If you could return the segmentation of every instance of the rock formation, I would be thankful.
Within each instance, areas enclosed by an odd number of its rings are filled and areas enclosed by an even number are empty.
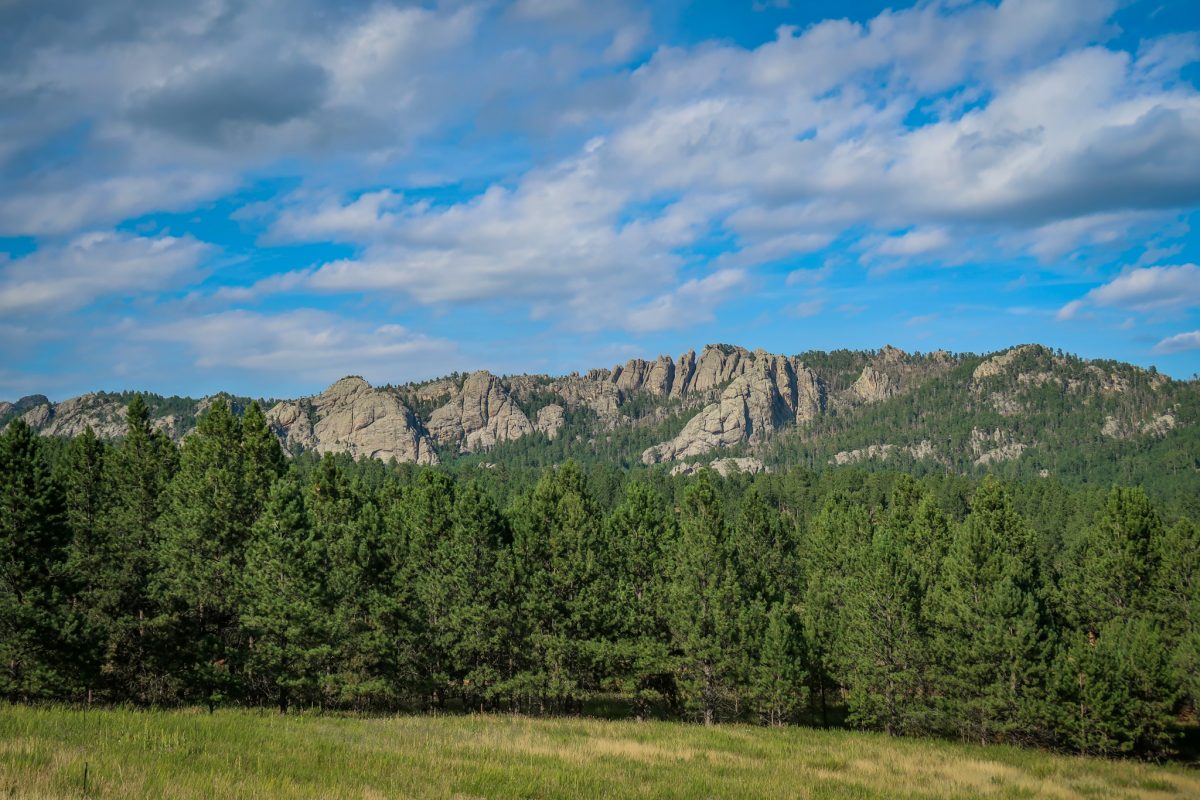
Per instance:
[[[430,441],[414,415],[394,391],[374,389],[361,377],[348,377],[339,380],[319,395],[294,401],[278,403],[266,412],[268,422],[287,446],[296,446],[322,453],[348,453],[357,458],[363,457],[431,465],[439,462]]]
[[[830,459],[830,463],[840,466],[858,463],[868,460],[875,460],[886,461],[897,453],[906,454],[916,460],[933,458],[935,453],[931,441],[923,440],[915,444],[903,447],[888,443],[880,444],[873,444],[863,448],[838,452]]]
[[[734,351],[728,359],[707,356],[710,352],[726,355],[708,347],[696,371],[696,386],[704,387],[731,371],[738,373],[723,391],[718,401],[707,406],[689,421],[674,439],[647,449],[642,456],[643,462],[649,464],[679,459],[702,454],[714,449],[746,441],[758,441],[787,423],[808,421],[824,410],[825,394],[823,382],[810,370],[789,358],[758,352]]]
[[[534,428],[525,414],[516,404],[499,379],[487,371],[474,372],[466,381],[457,396],[445,405],[433,412],[427,424],[430,435],[442,445],[457,447],[462,453],[490,449],[499,443],[513,440],[532,432]]]
[[[33,427],[38,428],[46,435],[72,437],[82,433],[89,425],[99,438],[114,438],[122,436],[127,432],[125,404],[115,399],[106,398],[96,394],[87,394],[53,405],[38,405],[23,415],[24,420]]]
[[[987,359],[978,365],[974,371],[972,376],[975,381],[979,381],[1002,374],[1006,371],[1013,361],[1023,354],[1037,349],[1037,345],[1022,345],[1008,350]]]
[[[675,377],[675,364],[669,356],[661,356],[652,362],[639,359],[632,359],[623,366],[616,367],[612,370],[610,379],[626,396],[638,391],[645,391],[660,397],[666,396],[670,393]]]
[[[715,459],[709,462],[707,467],[723,477],[727,477],[732,474],[741,473],[754,475],[767,470],[762,461],[756,458],[742,457],[740,458],[729,458]],[[680,463],[671,469],[670,474],[674,476],[683,475],[694,475],[707,466],[700,462]]]
[[[881,402],[895,396],[899,390],[899,386],[888,373],[880,370],[871,365],[866,365],[860,376],[851,387],[851,391],[860,402],[868,404]]]
[[[539,409],[536,416],[536,429],[552,440],[556,438],[559,431],[565,422],[565,410],[561,405],[552,404]]]
[[[568,416],[579,428],[571,443],[587,449],[602,440],[620,442],[622,426],[654,428],[685,413],[689,416],[672,438],[645,449],[640,456],[646,464],[716,458],[718,448],[746,445],[750,454],[762,456],[761,442],[783,429],[809,425],[827,413],[846,417],[849,427],[863,405],[886,402],[956,368],[962,361],[944,352],[911,356],[889,345],[875,352],[812,356],[817,371],[800,359],[723,344],[712,344],[677,358],[632,359],[621,365],[562,376],[522,375],[501,379],[486,371],[376,390],[360,378],[345,378],[318,395],[275,404],[267,417],[287,447],[429,464],[438,462],[434,442],[452,453],[484,450],[539,430],[551,439],[562,437]],[[956,402],[1018,418],[1049,392],[1062,390],[1081,414],[1091,408],[1090,422],[1103,436],[1124,440],[1175,435],[1172,431],[1195,424],[1188,405],[1179,402],[1184,386],[1152,371],[1112,362],[1082,362],[1037,345],[1024,345],[981,359],[969,375],[952,375],[947,387],[958,387],[962,398],[936,397],[937,413]],[[0,421],[20,417],[45,435],[74,436],[89,426],[102,438],[118,438],[126,433],[124,396],[97,392],[54,404],[39,394],[0,404]],[[879,443],[880,430],[863,431],[862,446],[832,455],[835,464],[902,457],[943,459],[985,466],[1020,457],[1037,444],[993,416],[984,430],[976,430],[963,449],[942,452],[926,441],[905,446]],[[154,426],[180,441],[215,398],[197,401],[148,397]],[[893,441],[912,441],[910,431],[893,431]],[[226,396],[239,414],[241,401]],[[798,435],[811,440],[817,428]]]
[[[998,428],[989,433],[976,427],[972,429],[970,437],[970,446],[972,451],[976,456],[974,462],[975,466],[983,466],[1019,458],[1028,447],[1025,443],[1011,441],[1011,435],[1007,432]]]
[[[1176,427],[1177,422],[1174,413],[1163,413],[1141,422],[1119,419],[1111,415],[1106,416],[1102,429],[1103,435],[1116,439],[1131,439],[1140,434],[1160,438],[1164,436]]]

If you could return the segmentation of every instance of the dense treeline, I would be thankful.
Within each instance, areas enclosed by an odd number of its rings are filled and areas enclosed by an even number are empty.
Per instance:
[[[58,448],[16,420],[0,435],[0,693],[12,700],[60,699],[152,705],[240,703],[378,710],[418,707],[576,714],[603,701],[632,715],[865,727],[899,735],[952,735],[979,742],[1010,741],[1101,754],[1167,755],[1200,693],[1200,534],[1192,520],[1163,518],[1141,489],[1067,490],[1050,480],[1024,484],[851,471],[679,479],[565,465],[526,479],[505,470],[450,471],[301,457],[286,461],[257,404],[239,417],[217,401],[179,447],[151,429],[145,404],[133,398],[127,438],[109,445],[87,432]]]

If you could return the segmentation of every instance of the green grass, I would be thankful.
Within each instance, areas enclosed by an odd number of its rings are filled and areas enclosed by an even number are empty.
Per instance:
[[[904,798],[994,797],[999,798],[1200,798],[1200,772],[1180,767],[1074,758],[1006,747],[980,747],[925,740],[899,740],[876,734],[737,726],[704,727],[674,723],[480,716],[366,718],[323,715],[282,717],[265,711],[181,711],[85,710],[0,705],[0,798],[307,798],[564,798],[597,797],[707,798],[711,797]]]

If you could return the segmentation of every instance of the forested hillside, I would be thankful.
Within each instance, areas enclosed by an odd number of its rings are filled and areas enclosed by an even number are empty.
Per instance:
[[[867,728],[897,735],[927,734],[1048,746],[1081,753],[1162,756],[1177,750],[1200,695],[1200,532],[1186,503],[1158,503],[1139,488],[1069,486],[1054,477],[978,477],[934,469],[916,478],[899,471],[822,464],[723,478],[705,469],[693,476],[569,462],[542,469],[519,468],[496,447],[486,467],[471,458],[436,467],[302,453],[289,460],[257,403],[237,414],[221,399],[210,404],[181,445],[153,425],[145,402],[133,396],[123,437],[105,442],[88,429],[66,442],[43,437],[19,419],[0,435],[0,692],[7,699],[174,705],[256,704],[366,710],[464,709],[571,715],[604,704],[609,712],[710,722],[728,720]],[[1013,402],[1060,403],[1046,383]],[[965,360],[943,379],[973,379],[977,365]]]
[[[434,381],[377,387],[351,375],[318,394],[293,400],[259,401],[268,424],[289,455],[334,453],[389,462],[448,465],[458,472],[476,466],[522,471],[575,461],[642,472],[693,472],[723,459],[738,458],[742,471],[785,470],[797,465],[816,471],[848,465],[921,474],[996,475],[1012,479],[1054,478],[1074,486],[1139,485],[1158,501],[1200,516],[1200,384],[1114,361],[1088,361],[1037,345],[1025,345],[987,355],[904,352],[888,346],[876,351],[810,351],[786,357],[719,343],[674,359],[665,356],[567,376],[455,374]],[[90,427],[103,440],[125,436],[124,409],[135,394],[94,393],[54,404],[39,395],[0,405],[0,426],[17,417],[48,437],[67,440]],[[197,418],[219,399],[241,413],[252,400],[222,395],[201,399],[140,395],[148,407],[151,426],[178,443],[194,429]]]

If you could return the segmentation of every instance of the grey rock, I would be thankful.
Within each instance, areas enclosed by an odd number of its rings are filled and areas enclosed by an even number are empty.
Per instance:
[[[468,452],[490,449],[499,443],[514,440],[534,431],[533,426],[497,377],[486,371],[480,371],[472,374],[465,382],[457,397],[432,413],[427,425],[430,435],[441,444],[458,447],[461,452]]]
[[[374,389],[361,377],[347,377],[338,381],[320,394],[294,401],[278,403],[266,412],[267,421],[286,444],[314,450],[319,453],[349,453],[355,458],[376,458],[428,465],[436,464],[438,459],[430,441],[412,412],[394,391]]]
[[[552,440],[556,438],[559,431],[565,422],[565,410],[561,405],[551,404],[538,410],[536,417],[536,429]]]
[[[754,354],[733,352],[727,363],[710,356],[701,386],[733,370],[739,372],[722,392],[718,401],[709,405],[687,422],[683,430],[673,439],[647,449],[642,456],[643,463],[650,464],[690,457],[742,442],[758,442],[785,424],[810,419],[824,410],[825,389],[815,373],[785,357],[758,352]],[[698,368],[698,382],[702,371]],[[798,365],[801,378],[797,378]]]
[[[694,350],[689,350],[679,358],[675,371],[675,375],[670,394],[671,398],[681,398],[689,391],[696,369],[696,358]]]
[[[899,386],[888,373],[878,369],[868,363],[850,389],[860,402],[868,404],[881,402],[895,396],[899,391]]]
[[[748,457],[740,458],[729,458],[715,459],[709,462],[707,467],[723,477],[738,473],[749,474],[757,474],[768,470],[760,459]],[[670,472],[672,476],[696,474],[706,466],[700,462],[692,462],[677,464]]]

